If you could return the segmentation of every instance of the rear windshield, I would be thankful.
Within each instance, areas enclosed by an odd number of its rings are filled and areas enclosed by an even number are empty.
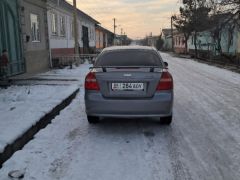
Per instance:
[[[158,54],[152,50],[120,50],[118,51],[107,51],[102,53],[97,59],[95,66],[159,66],[161,67],[162,65],[161,60]]]

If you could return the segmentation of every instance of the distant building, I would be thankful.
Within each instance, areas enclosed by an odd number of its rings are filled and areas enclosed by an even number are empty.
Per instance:
[[[56,55],[65,54],[74,54],[75,41],[74,40],[73,12],[74,10],[73,6],[64,0],[48,0],[48,28],[50,43],[50,47],[52,56]],[[77,13],[78,35],[79,35],[78,40],[80,48],[80,53],[93,53],[96,47],[95,38],[96,37],[95,32],[95,26],[100,23],[85,13],[78,9]]]
[[[153,36],[151,35],[147,37],[148,45],[149,46],[151,46],[156,47],[157,41],[159,37],[160,36]]]
[[[163,46],[163,50],[167,51],[172,50],[172,40],[171,29],[162,29],[162,38],[164,42]]]
[[[129,45],[130,44],[132,40],[129,38],[128,37],[128,36],[124,34],[125,35],[117,35],[116,33],[115,38],[115,44],[114,45],[118,46],[125,45]]]

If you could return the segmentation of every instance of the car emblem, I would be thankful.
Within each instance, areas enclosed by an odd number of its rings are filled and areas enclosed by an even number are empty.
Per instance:
[[[127,77],[131,77],[133,75],[131,74],[124,74],[123,76]]]

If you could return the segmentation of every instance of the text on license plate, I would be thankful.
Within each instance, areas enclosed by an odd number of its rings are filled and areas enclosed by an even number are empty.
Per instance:
[[[112,83],[112,90],[144,90],[144,86],[143,83]]]

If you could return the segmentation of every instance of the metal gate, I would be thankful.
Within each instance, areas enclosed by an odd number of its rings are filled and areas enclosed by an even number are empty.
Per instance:
[[[22,50],[20,35],[20,28],[18,12],[18,7],[17,0],[0,0],[0,53],[2,53],[2,50],[5,49],[8,51],[9,56],[9,60],[8,73],[10,76],[25,72],[25,66],[23,57]]]

